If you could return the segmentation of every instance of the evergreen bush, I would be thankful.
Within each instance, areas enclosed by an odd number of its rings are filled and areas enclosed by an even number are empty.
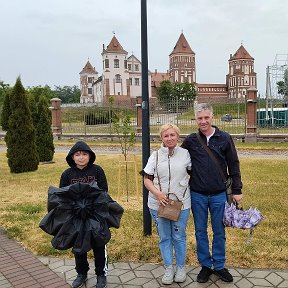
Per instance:
[[[38,121],[35,126],[36,130],[36,144],[40,162],[47,162],[52,161],[54,155],[55,149],[53,141],[53,135],[51,127],[52,121],[52,117],[51,112],[49,109],[48,103],[47,99],[43,96],[40,96],[39,101],[37,104],[37,115]]]
[[[19,173],[38,170],[39,159],[37,151],[35,130],[29,108],[25,90],[21,82],[20,77],[18,77],[9,97],[9,108],[11,112],[8,122],[7,132],[5,136],[5,140],[7,148],[7,153],[8,163],[11,173]]]
[[[9,117],[11,113],[10,106],[10,100],[9,98],[11,93],[11,89],[4,91],[4,100],[1,115],[1,122],[2,130],[7,131],[8,129],[8,125]]]

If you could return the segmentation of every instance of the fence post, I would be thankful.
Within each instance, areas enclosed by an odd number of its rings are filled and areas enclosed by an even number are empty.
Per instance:
[[[61,99],[57,98],[53,98],[49,101],[51,101],[51,107],[49,107],[51,111],[52,115],[52,130],[53,136],[59,139],[61,139],[62,132],[62,128],[61,111]]]
[[[246,105],[247,125],[246,124],[245,142],[257,142],[257,92],[258,90],[254,87],[250,87],[247,91]]]

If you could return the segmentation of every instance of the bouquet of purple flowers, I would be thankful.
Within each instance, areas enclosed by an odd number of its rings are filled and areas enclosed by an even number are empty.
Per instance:
[[[250,229],[250,236],[247,241],[248,245],[250,241],[253,233],[253,230],[259,223],[263,218],[262,214],[261,213],[257,208],[253,208],[251,207],[247,210],[245,210],[239,209],[233,202],[230,206],[226,201],[224,211],[223,222],[226,227],[238,228],[243,229]]]

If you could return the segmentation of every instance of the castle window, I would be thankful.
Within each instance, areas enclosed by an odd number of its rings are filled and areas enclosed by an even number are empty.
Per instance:
[[[88,83],[92,83],[93,81],[93,77],[88,77]]]
[[[128,69],[130,72],[132,68],[131,64],[128,64]]]
[[[88,94],[91,95],[92,95],[92,88],[88,88]]]
[[[124,60],[124,68],[127,69],[127,60]]]
[[[139,78],[135,78],[134,81],[135,79],[135,86],[139,86],[140,85],[140,81]]]
[[[114,68],[119,68],[119,59],[114,59]]]
[[[120,74],[116,74],[115,77],[116,84],[117,83],[121,83],[121,75]]]
[[[129,78],[129,83],[131,87],[133,85],[132,80],[132,78]]]
[[[139,64],[135,64],[135,71],[139,71]]]
[[[105,68],[109,68],[109,59],[105,59]]]

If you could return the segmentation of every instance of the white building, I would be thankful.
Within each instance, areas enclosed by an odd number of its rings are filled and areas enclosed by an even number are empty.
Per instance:
[[[103,43],[102,60],[103,70],[101,75],[99,77],[97,72],[88,61],[80,73],[80,91],[81,89],[80,103],[86,103],[105,104],[109,103],[109,97],[113,97],[113,102],[121,104],[135,104],[137,96],[141,96],[142,92],[141,73],[142,67],[141,63],[133,54],[128,57],[128,52],[124,50],[120,43],[114,35],[109,45],[105,48]],[[151,97],[151,72],[148,76],[149,97]]]

